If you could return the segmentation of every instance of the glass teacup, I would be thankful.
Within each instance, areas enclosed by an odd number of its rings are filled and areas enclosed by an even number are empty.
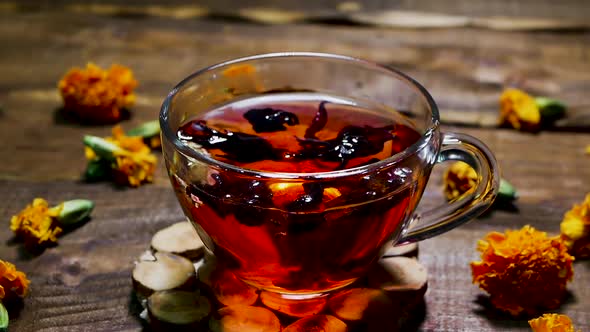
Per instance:
[[[284,294],[309,295],[321,294],[349,285],[363,275],[391,241],[398,245],[419,241],[447,231],[474,218],[489,207],[497,194],[499,179],[496,161],[487,147],[475,138],[463,134],[440,133],[438,109],[433,99],[421,85],[403,73],[369,62],[344,56],[312,53],[277,53],[254,56],[225,62],[196,72],[177,85],[164,101],[160,116],[164,156],[172,183],[185,214],[192,222],[207,248],[218,260],[244,282],[263,290]],[[357,165],[333,164],[334,168],[328,171],[294,172],[290,168],[255,169],[244,164],[226,162],[201,145],[187,142],[178,136],[178,129],[189,121],[213,114],[231,119],[231,109],[260,104],[300,106],[320,101],[320,108],[327,102],[334,106],[328,116],[352,123],[365,120],[402,123],[416,131],[416,140],[397,153],[380,159],[371,159]],[[418,215],[415,211],[434,165],[447,159],[468,162],[480,176],[477,187],[459,199],[439,208]],[[233,154],[247,158],[260,152],[254,146],[233,147]],[[303,206],[298,201],[313,200],[314,191],[319,198],[315,205]],[[396,131],[392,136],[401,137]]]

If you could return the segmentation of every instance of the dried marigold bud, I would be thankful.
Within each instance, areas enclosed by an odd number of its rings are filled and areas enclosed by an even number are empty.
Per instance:
[[[159,149],[161,146],[161,140],[160,133],[159,120],[156,120],[143,123],[139,126],[128,131],[127,134],[129,136],[138,136],[142,137],[144,142],[152,149]]]
[[[27,293],[30,282],[26,276],[23,272],[17,270],[14,264],[1,260],[0,261],[0,301],[4,299],[9,299],[15,296],[23,298]]]
[[[533,97],[522,91],[517,89],[507,89],[502,94],[500,98],[500,124],[507,124],[514,128],[519,130],[532,131],[539,130],[541,123],[541,113]]]
[[[99,124],[114,123],[123,119],[125,114],[123,110],[129,108],[134,104],[135,98],[133,91],[137,84],[132,72],[129,68],[115,64],[109,70],[104,70],[92,63],[88,63],[86,69],[73,68],[59,81],[58,86],[64,102],[64,111],[82,122]]]
[[[462,195],[473,189],[477,185],[478,179],[478,175],[476,172],[471,166],[464,162],[459,161],[453,163],[445,172],[443,176],[444,190],[445,197],[449,200],[457,199]]]
[[[72,225],[87,218],[94,207],[94,203],[88,200],[80,199],[65,201],[54,207],[49,207],[48,202],[41,198],[37,198],[19,213],[11,218],[11,223],[10,228],[17,236],[24,240],[25,245],[30,249],[34,249],[39,246],[57,243],[57,236],[62,233],[62,228]]]
[[[538,231],[528,225],[519,230],[508,230],[504,233],[491,232],[478,242],[478,249],[481,253],[481,261],[471,263],[473,282],[490,294],[491,303],[497,308],[515,316],[523,313],[531,315],[545,309],[554,309],[560,305],[566,291],[566,283],[572,279],[574,257],[568,254],[567,248],[558,237],[548,237],[546,233]]]
[[[152,182],[157,160],[155,156],[151,153],[151,149],[144,142],[142,137],[138,136],[126,136],[123,130],[120,126],[115,126],[112,131],[113,136],[104,139],[93,136],[84,136],[84,142],[86,146],[85,153],[86,157],[90,162],[87,171],[87,177],[92,165],[102,165],[98,167],[108,167],[110,171],[109,174],[115,183],[123,185],[128,185],[132,187],[137,187],[145,183]]]
[[[528,322],[533,331],[534,332],[575,332],[574,327],[571,320],[568,316],[560,314],[545,314],[540,317],[533,319],[529,320]]]
[[[448,201],[454,200],[467,193],[477,186],[479,179],[478,175],[476,172],[471,166],[464,162],[459,161],[454,163],[447,169],[443,175],[444,193]],[[501,178],[498,194],[498,198],[507,201],[515,200],[518,196],[515,188],[507,181]]]
[[[581,204],[575,204],[572,209],[566,212],[560,225],[561,233],[561,238],[568,248],[571,254],[577,258],[586,258],[590,257],[590,192]]]
[[[18,236],[22,238],[27,245],[31,245],[50,244],[57,243],[57,237],[62,231],[58,224],[56,219],[59,215],[62,208],[62,204],[56,207],[50,208],[47,201],[41,198],[37,198],[24,209],[16,215],[11,218],[11,230]]]

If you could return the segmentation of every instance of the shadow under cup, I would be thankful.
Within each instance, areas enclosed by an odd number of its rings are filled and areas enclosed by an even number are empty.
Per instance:
[[[363,275],[371,264],[379,257],[384,245],[390,241],[412,242],[441,233],[483,212],[493,201],[498,187],[495,162],[491,154],[479,141],[463,136],[442,135],[439,131],[438,114],[435,103],[425,89],[404,74],[366,61],[336,55],[305,53],[282,53],[255,56],[227,62],[204,69],[186,78],[166,97],[160,116],[164,156],[172,184],[184,212],[193,223],[206,246],[220,262],[249,284],[268,291],[290,294],[319,294],[348,285]],[[176,132],[181,125],[206,113],[234,102],[272,93],[298,98],[302,93],[334,97],[357,105],[369,105],[382,116],[398,116],[401,111],[422,136],[417,142],[392,157],[360,167],[321,173],[287,173],[258,171],[242,168],[216,160],[198,146],[189,146],[178,139]],[[434,164],[448,159],[463,160],[473,165],[481,176],[479,187],[463,199],[425,217],[428,224],[417,231],[408,232],[411,221],[419,219],[414,213]],[[279,208],[259,198],[269,196],[290,198],[289,190],[322,190],[326,202],[316,209],[295,212]],[[442,154],[443,139],[449,139],[449,148]]]

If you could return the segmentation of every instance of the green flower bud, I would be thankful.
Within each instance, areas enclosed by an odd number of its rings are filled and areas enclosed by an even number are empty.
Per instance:
[[[72,225],[85,219],[89,216],[93,209],[95,205],[92,201],[84,199],[76,199],[63,202],[63,207],[58,216],[57,219],[61,225],[66,226]]]

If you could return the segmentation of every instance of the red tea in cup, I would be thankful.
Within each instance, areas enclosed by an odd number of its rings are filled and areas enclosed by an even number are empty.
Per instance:
[[[183,199],[192,218],[213,241],[215,255],[245,281],[255,286],[280,292],[313,293],[341,287],[352,282],[376,258],[384,243],[391,239],[417,203],[416,192],[422,192],[424,181],[415,181],[414,175],[397,170],[364,174],[342,181],[316,181],[260,180],[255,178],[229,176],[221,172],[210,172],[205,183],[188,184]],[[388,158],[406,149],[420,138],[420,134],[403,115],[389,111],[386,116],[381,112],[354,105],[318,99],[317,95],[300,94],[293,101],[293,96],[269,95],[230,104],[203,114],[200,118],[185,123],[177,130],[180,140],[207,153],[216,160],[242,168],[265,172],[316,173],[350,169]]]

